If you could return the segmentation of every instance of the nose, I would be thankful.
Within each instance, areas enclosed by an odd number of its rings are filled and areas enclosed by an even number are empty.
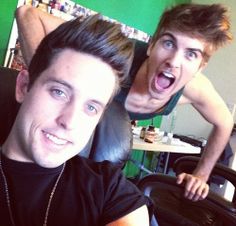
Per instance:
[[[169,57],[166,62],[168,66],[168,67],[173,68],[180,68],[181,63],[182,59],[182,57],[180,51],[174,51],[176,52],[172,52],[172,53]]]
[[[81,110],[78,110],[82,108],[71,103],[70,104],[65,106],[61,111],[59,116],[58,116],[56,120],[58,125],[64,129],[68,130],[72,130],[79,126],[79,120],[81,117]]]

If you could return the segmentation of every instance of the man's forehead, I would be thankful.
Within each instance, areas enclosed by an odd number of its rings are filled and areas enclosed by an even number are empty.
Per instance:
[[[50,84],[59,85],[75,95],[87,96],[87,98],[95,100],[102,103],[104,105],[112,94],[115,86],[115,75],[114,71],[109,68],[106,64],[101,62],[100,60],[94,61],[73,62],[73,66],[69,63],[59,64],[58,65],[59,61],[55,60],[51,66],[44,71],[40,77],[40,81],[45,84]]]

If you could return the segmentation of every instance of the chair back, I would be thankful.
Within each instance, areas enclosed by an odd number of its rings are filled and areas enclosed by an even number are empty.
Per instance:
[[[227,226],[231,226],[235,225],[236,219],[236,207],[234,202],[231,202],[225,199],[213,191],[210,191],[206,199],[200,201],[194,202],[185,198],[184,195],[184,185],[176,185],[176,177],[162,174],[153,174],[145,177],[138,183],[138,187],[144,192],[144,194],[151,198],[154,204],[155,210],[155,217],[160,225],[170,226],[175,225],[180,226],[184,225],[199,226],[204,225]],[[190,173],[192,169],[194,169],[199,159],[200,158],[190,157],[186,156],[176,162],[174,168],[179,173],[186,169],[184,166],[186,164]],[[235,180],[236,178],[236,172],[220,164],[216,164],[213,173],[220,172],[220,175],[228,174],[229,171],[231,175],[226,177]],[[195,158],[194,161],[190,158]]]

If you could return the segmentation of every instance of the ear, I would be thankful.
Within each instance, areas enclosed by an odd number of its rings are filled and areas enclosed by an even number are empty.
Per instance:
[[[146,55],[147,53],[147,56],[150,56],[151,51],[154,46],[154,44],[155,43],[151,42],[148,47],[147,51]]]
[[[16,87],[15,94],[17,102],[22,103],[24,100],[25,96],[28,92],[29,80],[29,74],[27,70],[22,70],[18,75],[16,81]]]
[[[205,62],[202,62],[199,68],[198,72],[202,72],[205,68],[207,66],[208,62],[204,61]]]

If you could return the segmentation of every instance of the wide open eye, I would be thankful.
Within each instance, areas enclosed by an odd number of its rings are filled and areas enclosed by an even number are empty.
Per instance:
[[[173,49],[175,46],[174,42],[171,40],[163,40],[162,44],[163,42],[163,47],[166,49]]]
[[[189,50],[188,52],[187,50],[186,56],[189,60],[193,60],[198,58],[198,53],[197,55],[196,51]]]

